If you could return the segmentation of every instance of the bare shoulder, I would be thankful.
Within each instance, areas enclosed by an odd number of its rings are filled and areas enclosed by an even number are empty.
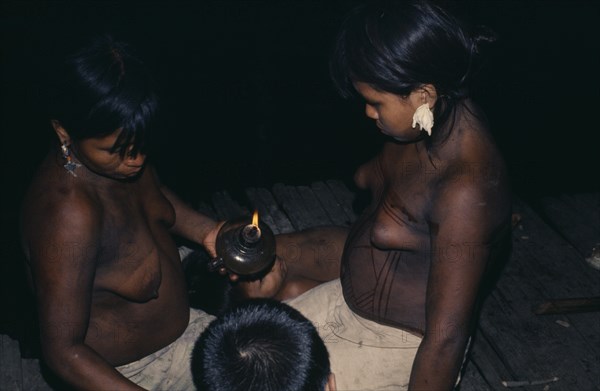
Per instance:
[[[354,175],[354,181],[356,185],[359,189],[366,189],[371,187],[370,181],[373,177],[374,170],[376,163],[376,158],[375,158],[359,166]]]
[[[40,250],[58,246],[64,246],[68,243],[85,246],[97,241],[100,234],[101,218],[101,208],[89,193],[77,185],[69,178],[65,181],[58,181],[38,176],[33,182],[24,200],[21,223],[22,236],[24,249],[28,258],[39,258],[48,253]]]
[[[155,169],[151,164],[147,164],[137,182],[139,185],[141,190],[141,194],[145,199],[149,199],[158,202],[162,202],[166,200],[162,191],[165,189]]]
[[[436,187],[432,201],[429,219],[441,230],[445,230],[452,236],[462,236],[474,239],[479,238],[483,241],[489,240],[499,228],[510,220],[511,210],[511,199],[506,174],[499,174],[493,170],[489,173],[479,172],[471,167],[468,173],[463,172],[464,168],[449,171]]]
[[[157,173],[155,167],[151,163],[147,163],[139,179],[140,184],[144,187],[154,187],[158,189],[161,185],[160,179]]]
[[[506,166],[502,157],[493,140],[486,123],[475,111],[462,121],[454,141],[447,148],[443,165],[443,171],[434,187],[431,208],[431,217],[433,221],[451,221],[455,224],[470,224],[480,230],[493,229],[504,222],[510,215],[511,204],[510,185]]]
[[[356,171],[354,175],[354,181],[358,188],[365,189],[373,188],[382,183],[384,175],[382,165],[386,155],[389,155],[389,151],[393,148],[393,143],[389,142],[384,144],[382,150],[370,160],[360,166]]]

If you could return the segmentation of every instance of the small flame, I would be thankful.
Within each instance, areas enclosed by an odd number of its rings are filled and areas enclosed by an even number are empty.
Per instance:
[[[252,221],[252,225],[257,226],[259,225],[259,219],[258,212],[256,209],[253,214]]]

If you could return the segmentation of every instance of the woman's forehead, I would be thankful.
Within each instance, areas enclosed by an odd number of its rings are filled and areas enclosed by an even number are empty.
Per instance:
[[[372,100],[376,100],[394,98],[396,95],[392,93],[374,88],[373,86],[367,83],[363,82],[353,82],[355,89],[366,99]]]

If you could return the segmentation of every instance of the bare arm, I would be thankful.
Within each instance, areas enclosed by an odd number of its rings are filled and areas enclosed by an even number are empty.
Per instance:
[[[96,389],[137,390],[142,389],[124,377],[96,352],[84,342],[89,325],[94,275],[95,275],[99,233],[97,219],[93,208],[77,199],[72,199],[61,208],[49,208],[51,212],[40,212],[44,224],[35,224],[40,218],[34,218],[27,236],[40,328],[42,352],[47,365],[62,378],[77,389]]]
[[[216,256],[215,245],[216,238],[218,231],[224,222],[218,222],[209,217],[202,214],[195,210],[185,203],[178,197],[171,190],[160,184],[158,178],[154,172],[154,178],[162,193],[168,200],[174,208],[176,218],[175,223],[170,231],[175,234],[195,242],[204,246],[211,256]]]
[[[322,283],[339,277],[341,260],[343,250],[348,231],[346,227],[325,226],[308,229],[300,232],[280,235],[276,236],[276,249],[277,259],[271,271],[260,280],[238,282],[236,288],[241,295],[246,298],[265,297],[274,298],[278,300],[285,300],[293,298]],[[237,276],[231,275],[231,280],[237,280]]]
[[[409,390],[452,390],[461,367],[471,328],[471,324],[481,280],[490,255],[490,247],[494,231],[502,222],[506,204],[502,201],[493,205],[488,204],[495,197],[488,192],[455,183],[446,187],[438,198],[431,216],[431,241],[432,255],[426,302],[426,328],[424,337],[416,355],[412,370]]]
[[[382,161],[384,153],[382,152],[367,162],[361,165],[356,171],[353,178],[355,183],[358,188],[363,190],[376,188],[383,182]],[[386,143],[384,147],[388,145],[390,143]]]
[[[345,227],[331,226],[325,226],[312,228],[296,233],[278,235],[276,239],[276,254],[286,264],[290,278],[305,278],[320,282],[329,281],[339,277],[342,253],[349,230]]]

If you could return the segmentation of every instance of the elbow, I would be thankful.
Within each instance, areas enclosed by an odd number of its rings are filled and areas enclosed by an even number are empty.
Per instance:
[[[75,347],[64,347],[46,346],[42,345],[42,359],[49,369],[64,380],[69,379],[69,374],[73,372],[77,362],[81,356]]]
[[[65,370],[65,365],[66,361],[64,356],[58,349],[54,349],[42,348],[42,358],[47,367],[54,373],[62,377]]]

